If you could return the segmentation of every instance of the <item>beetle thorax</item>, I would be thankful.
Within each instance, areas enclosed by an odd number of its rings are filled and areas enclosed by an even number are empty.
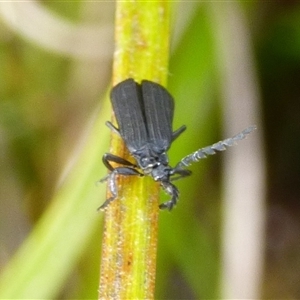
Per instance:
[[[139,166],[143,171],[145,175],[149,175],[152,176],[155,181],[162,181],[168,179],[170,174],[171,168],[168,164],[168,158],[165,152],[159,154],[154,151],[144,149],[138,153],[138,152],[134,153],[134,156]]]

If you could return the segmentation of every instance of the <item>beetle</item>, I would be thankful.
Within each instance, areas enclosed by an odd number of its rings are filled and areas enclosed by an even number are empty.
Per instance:
[[[108,186],[112,196],[103,203],[98,209],[105,209],[111,201],[117,198],[118,194],[116,179],[116,175],[127,176],[136,175],[141,176],[148,175],[152,177],[155,181],[159,182],[163,189],[171,196],[170,200],[159,205],[160,209],[166,209],[171,210],[178,201],[179,193],[178,189],[171,181],[179,179],[191,175],[191,171],[186,169],[190,165],[209,155],[213,155],[218,151],[224,151],[228,147],[232,146],[238,141],[243,139],[254,130],[257,126],[251,126],[234,136],[204,148],[202,148],[184,157],[175,167],[170,167],[168,159],[167,152],[174,140],[178,138],[186,129],[185,124],[173,132],[172,126],[174,111],[174,100],[168,91],[162,86],[155,82],[144,80],[140,84],[130,78],[121,82],[112,88],[110,96],[118,127],[115,127],[111,122],[107,121],[106,124],[111,130],[119,135],[123,140],[131,155],[135,158],[136,164],[110,153],[105,153],[102,159],[104,164],[111,172],[99,182],[108,181]],[[122,166],[113,167],[110,162],[117,163]]]

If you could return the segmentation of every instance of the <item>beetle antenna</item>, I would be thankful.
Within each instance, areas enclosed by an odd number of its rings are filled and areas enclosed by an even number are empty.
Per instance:
[[[255,125],[252,125],[247,128],[241,132],[230,138],[228,138],[222,141],[220,141],[210,146],[205,147],[200,149],[185,157],[178,163],[174,169],[183,169],[195,162],[197,162],[201,159],[205,158],[209,155],[213,155],[217,153],[216,151],[223,151],[230,147],[234,145],[236,145],[237,141],[243,140],[244,139],[252,132],[257,128]]]

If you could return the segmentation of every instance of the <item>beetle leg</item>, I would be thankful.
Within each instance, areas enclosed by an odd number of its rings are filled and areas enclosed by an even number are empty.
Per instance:
[[[112,131],[120,136],[120,132],[119,129],[114,126],[110,121],[106,121],[105,123],[108,128],[112,130]]]
[[[116,180],[116,175],[124,175],[122,176],[137,175],[142,176],[144,175],[137,170],[133,168],[129,167],[118,167],[114,169],[113,168],[112,172],[100,180],[100,182],[108,181],[108,187],[112,195],[112,196],[105,201],[97,210],[102,210],[106,208],[109,204],[111,202],[117,198],[118,194],[118,192]]]
[[[177,174],[179,176],[176,176],[172,178],[169,179],[172,181],[174,181],[191,175],[193,173],[189,170],[183,169],[177,169],[175,167],[170,175],[172,176]]]
[[[114,155],[110,153],[105,153],[102,158],[102,160],[105,166],[111,171],[115,170],[114,169],[110,162],[113,162],[128,166],[135,168],[138,166],[118,156]]]
[[[173,206],[177,203],[179,195],[179,192],[176,186],[169,182],[165,181],[160,183],[162,184],[161,185],[166,192],[173,197],[170,200],[159,205],[159,208],[162,209],[167,209],[170,211],[172,210]]]
[[[182,126],[172,133],[172,142],[182,133],[186,130],[186,126],[184,125],[182,125]]]

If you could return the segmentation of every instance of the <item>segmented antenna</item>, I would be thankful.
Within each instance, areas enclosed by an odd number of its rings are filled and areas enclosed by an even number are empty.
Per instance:
[[[241,140],[245,138],[253,131],[258,127],[254,125],[247,128],[233,137],[218,142],[210,146],[205,147],[200,149],[185,157],[176,165],[175,169],[183,169],[195,162],[197,162],[201,159],[205,158],[209,155],[213,155],[216,154],[216,151],[223,151],[227,149],[227,147],[230,147],[236,144],[236,142]]]

